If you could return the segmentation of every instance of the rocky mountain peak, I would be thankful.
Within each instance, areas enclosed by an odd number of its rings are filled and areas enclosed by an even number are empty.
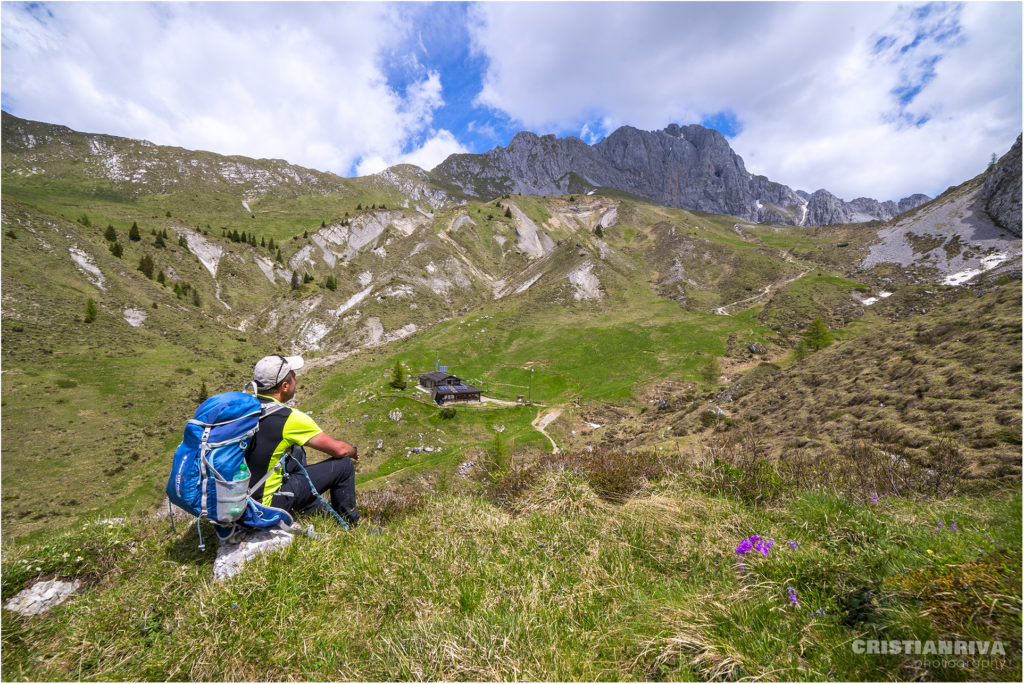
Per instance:
[[[755,222],[799,225],[859,222],[877,219],[885,220],[931,199],[918,193],[897,203],[861,198],[847,203],[823,189],[809,196],[762,176],[752,176],[722,133],[696,124],[682,125],[673,122],[660,131],[646,131],[624,125],[592,146],[576,137],[559,138],[550,134],[541,136],[525,131],[517,133],[508,146],[477,155],[453,155],[436,167],[430,174],[442,186],[455,188],[470,197],[488,198],[510,193],[551,195],[608,187],[632,193],[674,207],[724,214]]]

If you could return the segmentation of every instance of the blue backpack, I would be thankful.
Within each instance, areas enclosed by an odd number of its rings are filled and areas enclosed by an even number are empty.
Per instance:
[[[203,517],[213,522],[218,536],[223,541],[229,541],[242,530],[278,528],[292,531],[293,518],[287,511],[264,505],[250,497],[263,483],[267,476],[251,487],[247,469],[239,479],[235,479],[244,463],[245,454],[259,426],[260,417],[280,408],[280,404],[273,403],[265,406],[253,395],[237,391],[215,395],[204,401],[186,425],[182,442],[175,451],[172,468],[166,489],[169,501],[197,517],[197,524]],[[200,549],[205,548],[200,535]]]

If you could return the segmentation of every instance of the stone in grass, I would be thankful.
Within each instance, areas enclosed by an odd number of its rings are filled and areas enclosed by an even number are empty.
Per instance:
[[[239,572],[245,562],[260,555],[286,547],[292,543],[293,535],[282,530],[262,530],[247,533],[238,543],[221,544],[218,549],[213,568],[214,580],[222,580],[230,578]]]
[[[62,604],[80,588],[80,583],[77,579],[70,582],[55,580],[41,581],[20,592],[4,606],[7,610],[29,616],[45,613],[55,606]]]

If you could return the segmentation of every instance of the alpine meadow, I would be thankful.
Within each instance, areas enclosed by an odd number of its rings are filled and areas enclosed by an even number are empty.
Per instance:
[[[719,132],[694,124],[647,131],[625,126],[596,143],[524,132],[486,154],[455,154],[430,171],[405,163],[375,174],[348,178],[275,160],[225,156],[30,121],[2,113],[2,664],[5,681],[96,680],[250,681],[1021,680],[1021,330],[1021,137],[1010,141],[984,172],[934,197],[842,200],[826,190],[801,192],[748,171]],[[212,523],[169,508],[165,487],[181,433],[202,399],[246,386],[256,361],[272,352],[305,357],[294,404],[330,434],[359,446],[355,488],[363,523],[347,532],[323,513],[301,517],[316,533],[290,536],[223,576]],[[422,377],[446,372],[482,396],[446,402]],[[22,611],[26,590],[67,586],[65,600]]]

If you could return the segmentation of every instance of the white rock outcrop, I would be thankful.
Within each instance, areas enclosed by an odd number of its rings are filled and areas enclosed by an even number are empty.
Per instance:
[[[39,615],[66,601],[77,592],[81,585],[79,579],[68,582],[55,579],[46,581],[40,581],[20,592],[6,603],[4,608],[13,612],[28,616]]]
[[[226,580],[239,572],[245,562],[260,555],[285,548],[293,542],[294,536],[281,530],[264,530],[248,533],[240,542],[233,544],[222,544],[218,549],[213,568],[214,580]]]
[[[97,287],[102,290],[105,290],[105,278],[100,270],[91,257],[84,251],[76,246],[70,246],[69,253],[72,259],[86,278]]]

